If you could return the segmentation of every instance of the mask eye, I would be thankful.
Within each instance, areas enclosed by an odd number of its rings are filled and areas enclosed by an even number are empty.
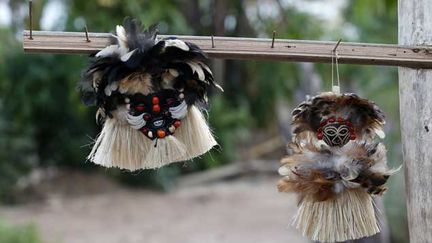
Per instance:
[[[139,104],[135,106],[134,109],[139,112],[143,112],[145,109],[145,108],[144,104]]]
[[[166,101],[167,105],[169,106],[173,105],[176,101],[174,98],[168,98]]]
[[[146,121],[148,121],[153,118],[152,117],[150,114],[146,113],[145,115],[144,113],[143,119]]]
[[[344,136],[348,134],[349,133],[349,129],[346,127],[340,127],[339,132],[338,130],[339,135]]]
[[[323,132],[328,135],[331,136],[333,136],[337,134],[337,131],[335,127],[329,126],[327,127],[325,127]]]

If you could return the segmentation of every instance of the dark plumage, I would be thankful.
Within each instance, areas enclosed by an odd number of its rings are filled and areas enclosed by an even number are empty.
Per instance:
[[[341,117],[351,122],[357,134],[362,139],[368,139],[373,138],[377,133],[380,137],[384,137],[383,126],[385,123],[385,117],[383,113],[376,104],[366,99],[361,98],[354,94],[346,94],[338,95],[331,92],[327,92],[313,97],[302,103],[292,111],[293,121],[293,133],[297,135],[306,132],[316,133],[320,126],[320,123],[324,120],[331,117]]]
[[[214,86],[220,88],[214,81],[212,73],[205,63],[206,57],[200,48],[192,43],[185,42],[173,37],[156,40],[157,32],[157,26],[153,25],[141,33],[141,24],[139,20],[128,17],[124,21],[123,26],[117,26],[116,33],[110,40],[110,45],[94,55],[87,69],[83,72],[79,87],[84,104],[97,106],[108,116],[120,105],[124,105],[122,97],[138,92],[142,93],[155,92],[166,89],[184,90],[184,98],[188,105],[206,103],[206,94],[209,87]],[[139,77],[139,81],[130,77]],[[137,89],[137,85],[142,86]]]

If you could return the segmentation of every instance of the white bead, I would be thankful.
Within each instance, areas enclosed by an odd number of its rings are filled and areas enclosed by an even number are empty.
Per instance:
[[[148,135],[149,138],[153,138],[153,134],[150,130],[147,135]]]
[[[171,125],[169,128],[169,131],[172,133],[174,133],[176,129],[175,126]]]
[[[104,90],[105,95],[107,96],[111,96],[112,90],[111,90],[109,85],[107,85]]]
[[[124,101],[126,102],[124,103],[128,103],[126,104],[130,103],[130,98],[126,97]]]
[[[182,93],[180,93],[179,96],[180,99],[184,99],[184,94]]]

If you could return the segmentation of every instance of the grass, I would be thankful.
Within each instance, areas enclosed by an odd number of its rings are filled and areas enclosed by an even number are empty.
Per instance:
[[[2,221],[0,221],[0,243],[40,243],[42,242],[39,236],[39,234],[36,227],[32,224],[21,225],[17,226],[11,226]]]

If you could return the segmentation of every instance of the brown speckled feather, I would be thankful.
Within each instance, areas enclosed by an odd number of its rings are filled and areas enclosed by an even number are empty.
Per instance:
[[[292,111],[293,121],[293,133],[296,139],[302,140],[305,134],[312,133],[312,134],[316,133],[322,121],[331,117],[342,117],[347,120],[351,121],[355,129],[357,136],[360,140],[370,140],[374,138],[376,133],[379,137],[384,137],[383,126],[385,122],[383,113],[376,104],[366,99],[361,98],[354,94],[343,94],[339,95],[331,92],[325,92],[313,97],[302,103]]]
[[[335,197],[340,193],[346,190],[357,188],[362,188],[371,194],[382,194],[387,189],[383,186],[389,177],[396,170],[388,170],[386,163],[386,153],[384,145],[380,143],[367,144],[363,143],[351,142],[340,148],[329,148],[323,145],[308,143],[303,145],[293,142],[288,146],[292,149],[293,154],[282,159],[282,166],[278,171],[284,177],[279,181],[278,186],[279,191],[284,192],[295,192],[299,194],[301,199],[307,195],[311,195],[315,200],[320,201],[328,200]]]

